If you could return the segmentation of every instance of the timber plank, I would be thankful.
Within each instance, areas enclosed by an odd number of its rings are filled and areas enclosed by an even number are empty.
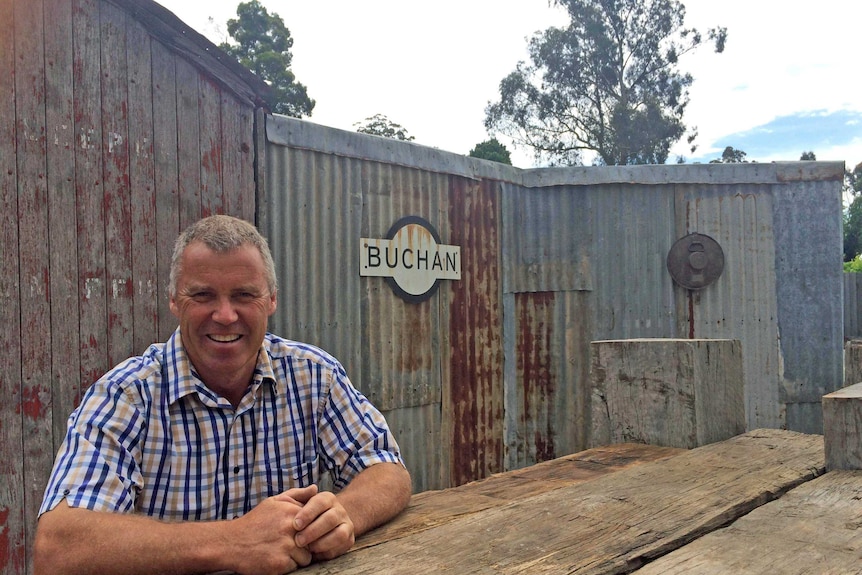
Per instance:
[[[128,75],[126,23],[128,13],[108,3],[101,3],[100,8],[101,42],[101,67],[103,180],[103,196],[105,219],[105,237],[110,248],[104,252],[107,278],[107,337],[108,367],[118,364],[132,354],[133,326],[132,230],[131,197],[129,174],[130,169],[128,111]]]
[[[449,489],[437,491],[427,491],[413,496],[407,510],[389,523],[365,535],[357,541],[355,549],[373,546],[381,542],[405,536],[448,523],[456,519],[521,499],[601,477],[609,473],[646,462],[667,458],[685,452],[681,449],[637,444],[621,444],[599,448],[595,448],[542,463],[526,468],[493,475],[487,478]]]
[[[247,128],[242,122],[241,108],[231,95],[224,91],[220,94],[221,126],[222,176],[223,206],[223,213],[249,220],[243,210],[242,198],[246,191],[243,186],[243,165],[250,162],[248,155],[243,153],[243,144],[246,138],[244,133]]]
[[[23,483],[11,486],[22,494],[25,549],[32,545],[38,503],[41,499],[46,469],[50,468],[53,457],[51,405],[51,353],[44,348],[51,334],[50,293],[49,200],[47,181],[47,147],[44,21],[43,0],[35,0],[25,3],[14,3],[15,98],[18,213],[18,228],[20,317],[21,381],[20,395],[12,398],[13,403],[19,402],[16,415],[22,426],[21,452],[17,456],[23,455]]]
[[[0,1],[0,20],[8,25],[6,33],[0,34],[0,117],[7,120],[0,123],[0,320],[7,338],[0,348],[0,422],[0,497],[0,573],[24,573],[26,563],[24,502],[23,491],[24,475],[22,410],[21,317],[19,303],[21,298],[19,256],[17,135],[15,68],[15,35],[24,31],[15,29],[15,7],[10,1]]]
[[[157,234],[153,146],[154,134],[152,60],[149,33],[138,23],[129,17],[126,27],[127,42],[128,90],[129,174],[131,205],[131,226],[133,302],[133,334],[132,353],[139,354],[158,338],[158,279],[156,238]]]
[[[201,191],[202,187],[201,130],[200,121],[199,72],[193,65],[183,59],[175,59],[175,76],[177,95],[177,125],[178,131],[177,154],[179,181],[179,219],[180,229],[184,229],[202,217],[202,204]]]
[[[50,31],[45,37],[46,123],[48,127],[47,166],[47,181],[49,212],[51,338],[50,343],[52,370],[51,406],[53,421],[53,445],[49,452],[53,455],[65,435],[68,417],[80,400],[79,319],[77,237],[75,180],[75,139],[74,122],[72,1],[55,1],[44,3],[45,28]],[[42,484],[47,481],[51,463],[47,463]]]
[[[223,164],[221,100],[218,86],[212,81],[202,76],[199,80],[200,148],[201,208],[201,217],[226,213],[222,174]]]
[[[28,569],[32,568],[32,550],[40,502],[53,462],[53,456],[64,437],[68,416],[80,400],[80,360],[77,231],[76,213],[73,54],[72,0],[44,1],[44,61],[47,140],[46,175],[48,210],[48,228],[44,231],[49,243],[49,280],[50,334],[41,334],[44,339],[49,338],[51,368],[49,413],[44,414],[46,421],[39,431],[27,430],[35,437],[41,433],[43,454],[33,458],[34,478],[26,496],[27,542]]]
[[[157,277],[161,288],[157,290],[158,312],[158,336],[155,341],[166,341],[176,327],[176,321],[169,308],[166,285],[168,280],[174,241],[180,231],[178,137],[178,99],[176,77],[176,56],[157,42],[151,42],[153,76],[153,115],[160,120],[154,123],[154,139],[153,146],[154,158],[155,198],[157,241]]]
[[[636,575],[709,575],[713,574],[758,575],[765,573],[780,575],[806,574],[810,573],[844,575],[862,572],[862,471],[833,471],[793,489],[782,497],[755,510],[726,527],[708,534],[636,571]]]
[[[624,469],[596,481],[589,481],[520,500],[405,537],[349,553],[341,558],[309,568],[305,573],[388,574],[431,572],[471,573],[567,573],[590,574],[629,573],[644,564],[726,524],[824,472],[823,437],[778,430],[758,430],[725,441],[701,447],[670,458]]]
[[[107,309],[105,263],[106,254],[105,221],[103,196],[101,98],[101,88],[99,5],[96,0],[73,0],[73,43],[75,47],[73,64],[76,172],[75,184],[76,188],[77,253],[79,274],[80,354],[82,386],[86,387],[97,380],[108,368],[107,341]]]

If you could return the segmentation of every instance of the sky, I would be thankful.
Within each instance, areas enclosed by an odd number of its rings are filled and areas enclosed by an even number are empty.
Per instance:
[[[294,40],[292,71],[317,103],[308,121],[350,131],[367,118],[379,113],[405,128],[415,143],[465,155],[478,143],[496,135],[510,149],[514,166],[525,168],[535,166],[530,151],[516,148],[502,136],[487,133],[483,123],[487,104],[499,98],[499,82],[527,57],[527,39],[538,31],[569,22],[565,13],[545,0],[440,0],[420,3],[407,0],[261,0],[270,13],[281,15]],[[692,154],[683,141],[671,150],[672,159],[682,154],[688,162],[706,162],[719,157],[727,145],[746,152],[748,160],[761,162],[798,160],[802,152],[813,151],[818,160],[845,161],[849,169],[862,161],[862,85],[858,73],[858,26],[862,19],[862,1],[820,0],[815,3],[791,3],[784,0],[686,0],[686,24],[702,31],[718,25],[729,29],[726,50],[718,55],[707,45],[681,59],[680,68],[695,77],[683,122],[697,128],[696,151]],[[237,0],[156,0],[216,44],[228,39],[225,22],[236,15]]]

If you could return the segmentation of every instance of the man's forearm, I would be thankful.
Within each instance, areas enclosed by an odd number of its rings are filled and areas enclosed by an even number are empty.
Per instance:
[[[412,490],[410,475],[400,464],[388,463],[380,463],[365,469],[359,474],[339,493],[337,497],[348,513],[353,523],[356,537],[388,521],[404,509],[409,502]]]
[[[66,573],[129,573],[194,573],[196,568],[204,572],[219,561],[215,556],[219,539],[219,526],[212,523],[174,524],[161,522],[141,516],[98,512],[82,509],[69,508],[64,501],[58,507],[44,515],[39,522],[34,548],[34,569],[37,574]]]
[[[299,564],[307,564],[310,558],[306,551],[296,548],[293,537],[292,520],[298,507],[287,502],[276,501],[272,497],[243,518],[227,521],[168,523],[137,515],[109,513],[70,508],[63,502],[40,518],[34,548],[34,570],[36,574],[144,574],[161,573],[168,574],[205,573],[223,570],[253,573],[281,573],[292,571]]]

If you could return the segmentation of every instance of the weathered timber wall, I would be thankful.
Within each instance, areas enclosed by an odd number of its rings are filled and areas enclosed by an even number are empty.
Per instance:
[[[247,76],[213,59],[205,42],[157,4],[148,1],[60,0],[0,0],[0,146],[0,320],[5,328],[0,354],[0,519],[0,573],[27,573],[38,506],[66,421],[84,389],[111,366],[170,334],[176,325],[167,307],[166,284],[172,245],[179,230],[205,214],[224,212],[255,220],[254,135],[256,84],[246,85]]]

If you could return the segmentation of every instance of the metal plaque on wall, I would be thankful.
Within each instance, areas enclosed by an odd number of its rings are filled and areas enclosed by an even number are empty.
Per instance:
[[[709,236],[697,233],[691,233],[677,240],[671,248],[667,257],[667,268],[675,282],[685,288],[695,290],[701,289],[711,284],[719,278],[724,268],[724,255],[721,247],[716,240]]]

